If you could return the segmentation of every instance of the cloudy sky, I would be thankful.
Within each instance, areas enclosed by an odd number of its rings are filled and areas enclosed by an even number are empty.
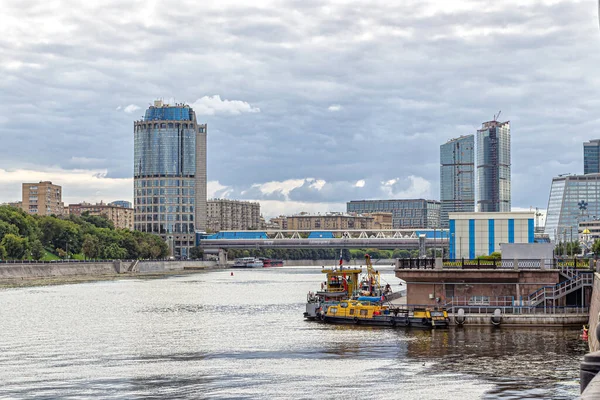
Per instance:
[[[582,172],[582,141],[600,137],[600,36],[595,0],[501,0],[417,0],[379,1],[303,0],[133,1],[3,0],[0,35],[0,202],[20,199],[20,182],[48,179],[63,186],[65,202],[132,199],[133,124],[155,98],[191,103],[200,121],[208,124],[208,174],[210,196],[260,200],[265,216],[301,211],[343,211],[347,200],[369,198],[439,198],[439,145],[452,137],[474,133],[480,124],[502,109],[501,120],[511,120],[513,208],[546,207],[552,175]]]

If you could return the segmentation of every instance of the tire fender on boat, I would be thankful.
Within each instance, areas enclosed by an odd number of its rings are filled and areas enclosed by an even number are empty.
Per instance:
[[[426,318],[422,318],[422,321],[421,321],[423,325],[428,325],[428,320]]]
[[[390,325],[393,327],[397,326],[396,325],[396,320],[392,318],[390,321]]]
[[[359,320],[358,317],[354,317],[354,319],[353,319],[355,324],[359,324]]]

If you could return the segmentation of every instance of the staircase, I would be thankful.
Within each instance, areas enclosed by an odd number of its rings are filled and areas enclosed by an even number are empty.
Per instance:
[[[139,272],[139,270],[138,266],[139,260],[136,260],[132,262],[132,263],[129,267],[127,271],[128,272]]]
[[[545,302],[547,300],[557,300],[562,298],[568,294],[584,287],[589,287],[593,286],[594,276],[592,272],[580,272],[573,268],[563,268],[559,273],[569,279],[554,286],[545,286],[530,294],[527,303],[529,306],[534,307]]]

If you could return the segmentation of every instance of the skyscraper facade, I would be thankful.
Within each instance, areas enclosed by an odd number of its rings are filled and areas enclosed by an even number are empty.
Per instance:
[[[442,228],[448,228],[449,220],[448,213],[453,212],[475,212],[475,181],[474,177],[475,173],[474,150],[474,135],[467,135],[451,140],[440,146],[440,198],[441,202],[440,219],[440,224]]]
[[[584,174],[600,173],[600,138],[595,140],[591,140],[588,142],[584,142],[583,146],[584,156]]]
[[[411,228],[440,228],[440,202],[434,200],[418,199],[398,199],[396,200],[354,200],[347,203],[347,213],[368,214],[378,212],[392,213],[392,229]]]
[[[482,123],[482,128],[477,131],[477,203],[479,212],[511,212],[511,167],[510,144],[510,122],[494,121]]]
[[[207,128],[206,124],[198,124],[193,110],[188,105],[180,104],[170,105],[156,100],[146,111],[143,120],[134,122],[134,201],[135,211],[134,224],[135,230],[157,234],[167,241],[173,256],[187,258],[190,248],[195,246],[195,230],[206,230],[207,208],[206,185],[206,142]]]
[[[589,174],[585,175],[564,175],[553,178],[550,193],[545,224],[544,233],[549,235],[551,240],[564,241],[570,241],[577,240],[579,229],[579,223],[599,218],[600,216],[600,174]]]

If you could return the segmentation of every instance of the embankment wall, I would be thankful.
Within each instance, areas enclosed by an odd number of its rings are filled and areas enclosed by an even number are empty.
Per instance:
[[[0,279],[26,279],[60,277],[75,276],[95,276],[114,275],[120,272],[126,272],[131,264],[131,261],[107,261],[105,262],[69,262],[63,263],[59,262],[45,263],[15,264],[0,264]],[[149,273],[156,273],[192,269],[213,268],[217,266],[217,262],[213,261],[139,261],[136,269],[140,274]]]
[[[12,279],[35,278],[86,275],[93,276],[108,275],[117,273],[114,262],[100,262],[96,263],[68,263],[32,264],[0,264],[0,279]]]
[[[600,344],[597,338],[595,333],[599,322],[600,304],[600,273],[596,272],[594,275],[594,282],[590,305],[589,319],[588,323],[589,327],[589,337],[588,342],[591,352],[600,351]]]

